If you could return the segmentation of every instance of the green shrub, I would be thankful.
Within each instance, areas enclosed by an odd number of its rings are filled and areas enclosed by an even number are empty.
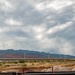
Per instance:
[[[24,67],[25,67],[28,65],[26,64],[21,65]]]
[[[19,60],[19,63],[24,63],[26,61],[22,60]]]
[[[19,63],[15,61],[14,63],[16,64]]]
[[[35,62],[33,60],[29,60],[30,63]]]
[[[2,66],[2,63],[0,63],[0,66]]]
[[[6,64],[8,65],[5,65],[5,67],[9,67],[11,65]]]
[[[34,63],[31,64],[34,65]]]

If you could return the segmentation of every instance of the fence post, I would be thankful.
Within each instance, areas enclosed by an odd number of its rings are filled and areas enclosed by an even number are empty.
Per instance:
[[[52,75],[53,75],[53,71],[54,73],[53,69],[53,65],[52,68]]]
[[[22,70],[22,75],[24,75],[24,67]]]

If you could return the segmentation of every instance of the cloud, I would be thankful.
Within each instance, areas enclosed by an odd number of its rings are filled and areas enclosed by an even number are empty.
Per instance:
[[[15,10],[15,5],[8,0],[1,0],[3,1],[0,0],[0,3],[1,7],[0,7],[2,11],[9,12],[11,12]]]
[[[5,20],[5,23],[9,25],[16,26],[21,26],[22,24],[22,23],[11,18],[9,18]]]
[[[67,22],[66,24],[58,25],[55,26],[50,28],[47,32],[47,34],[53,34],[57,32],[61,31],[68,27],[72,25],[72,22]]]
[[[65,9],[64,8],[73,4],[73,1],[68,0],[62,1],[64,2],[57,0],[52,1],[46,0],[48,1],[44,1],[36,5],[36,9],[39,9],[37,10],[42,11],[52,9],[56,10],[57,11]]]
[[[24,49],[35,50],[49,52],[58,53],[74,55],[75,53],[74,48],[75,50],[75,33],[74,35],[75,29],[75,1],[73,0],[66,0],[62,1],[56,0],[37,0],[35,3],[35,0],[0,0],[0,49],[6,49],[10,48],[17,49]]]

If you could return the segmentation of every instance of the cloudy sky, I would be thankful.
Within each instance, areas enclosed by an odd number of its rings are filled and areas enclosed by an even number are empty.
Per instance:
[[[0,49],[20,49],[35,50],[47,52],[54,53],[58,53],[74,55],[75,53],[75,0],[0,0]]]

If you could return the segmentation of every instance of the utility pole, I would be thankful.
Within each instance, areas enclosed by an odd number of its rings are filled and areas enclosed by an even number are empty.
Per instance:
[[[65,62],[66,60],[66,53],[65,55]]]
[[[60,55],[60,60],[61,58],[61,53]]]
[[[49,52],[48,54],[48,60],[49,58]]]
[[[24,60],[25,58],[25,50],[24,52]]]

